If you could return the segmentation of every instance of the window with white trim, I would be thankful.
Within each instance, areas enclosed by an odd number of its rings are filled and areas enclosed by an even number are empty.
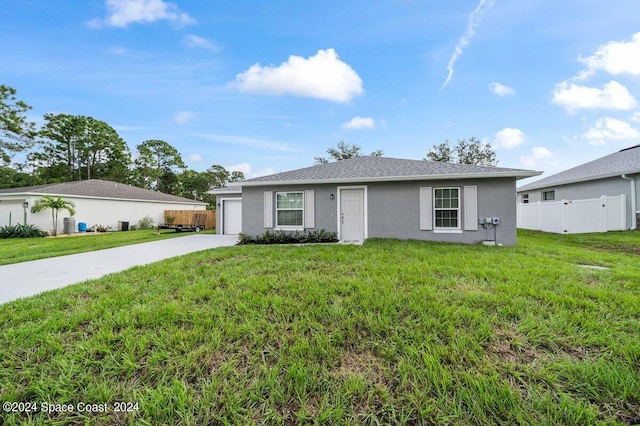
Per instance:
[[[551,191],[544,191],[543,194],[543,201],[554,201],[555,199],[555,191],[553,190]]]
[[[522,203],[525,204],[529,203],[529,194],[522,194]]]
[[[434,188],[434,229],[460,229],[460,188]]]
[[[290,227],[299,228],[303,227],[304,207],[304,192],[278,192],[276,195],[276,226],[281,227]]]

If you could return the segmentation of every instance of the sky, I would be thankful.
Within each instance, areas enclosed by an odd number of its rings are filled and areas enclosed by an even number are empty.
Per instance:
[[[640,0],[478,0],[274,1],[54,0],[2,0],[0,7],[0,83],[17,89],[17,97],[33,107],[28,117],[40,125],[45,112],[84,115],[106,122],[116,129],[135,154],[135,146],[149,139],[163,139],[178,149],[190,169],[202,171],[215,164],[244,172],[247,178],[310,166],[340,141],[359,145],[365,154],[381,149],[388,157],[422,159],[434,144],[475,137],[493,146],[500,166],[544,171],[544,177],[640,143]]]

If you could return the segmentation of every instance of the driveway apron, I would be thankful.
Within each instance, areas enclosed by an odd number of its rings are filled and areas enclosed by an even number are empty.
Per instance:
[[[151,263],[165,259],[211,248],[236,245],[237,236],[202,234],[194,235],[89,252],[0,266],[0,304],[59,288],[91,279],[99,278],[107,274],[123,271],[132,267]]]

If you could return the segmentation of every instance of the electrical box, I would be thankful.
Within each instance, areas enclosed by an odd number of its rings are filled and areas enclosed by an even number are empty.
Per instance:
[[[498,217],[494,217],[493,216],[491,224],[492,222],[494,225],[498,225],[500,223],[500,219]]]
[[[481,217],[480,219],[479,217],[479,224],[481,225],[483,225],[487,222],[485,221],[486,219]]]

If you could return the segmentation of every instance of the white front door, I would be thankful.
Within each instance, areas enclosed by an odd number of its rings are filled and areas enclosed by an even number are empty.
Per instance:
[[[343,241],[363,241],[365,236],[365,216],[364,189],[340,189],[340,239]]]
[[[239,199],[228,199],[222,201],[222,234],[229,234],[234,235],[242,232],[242,201]]]

